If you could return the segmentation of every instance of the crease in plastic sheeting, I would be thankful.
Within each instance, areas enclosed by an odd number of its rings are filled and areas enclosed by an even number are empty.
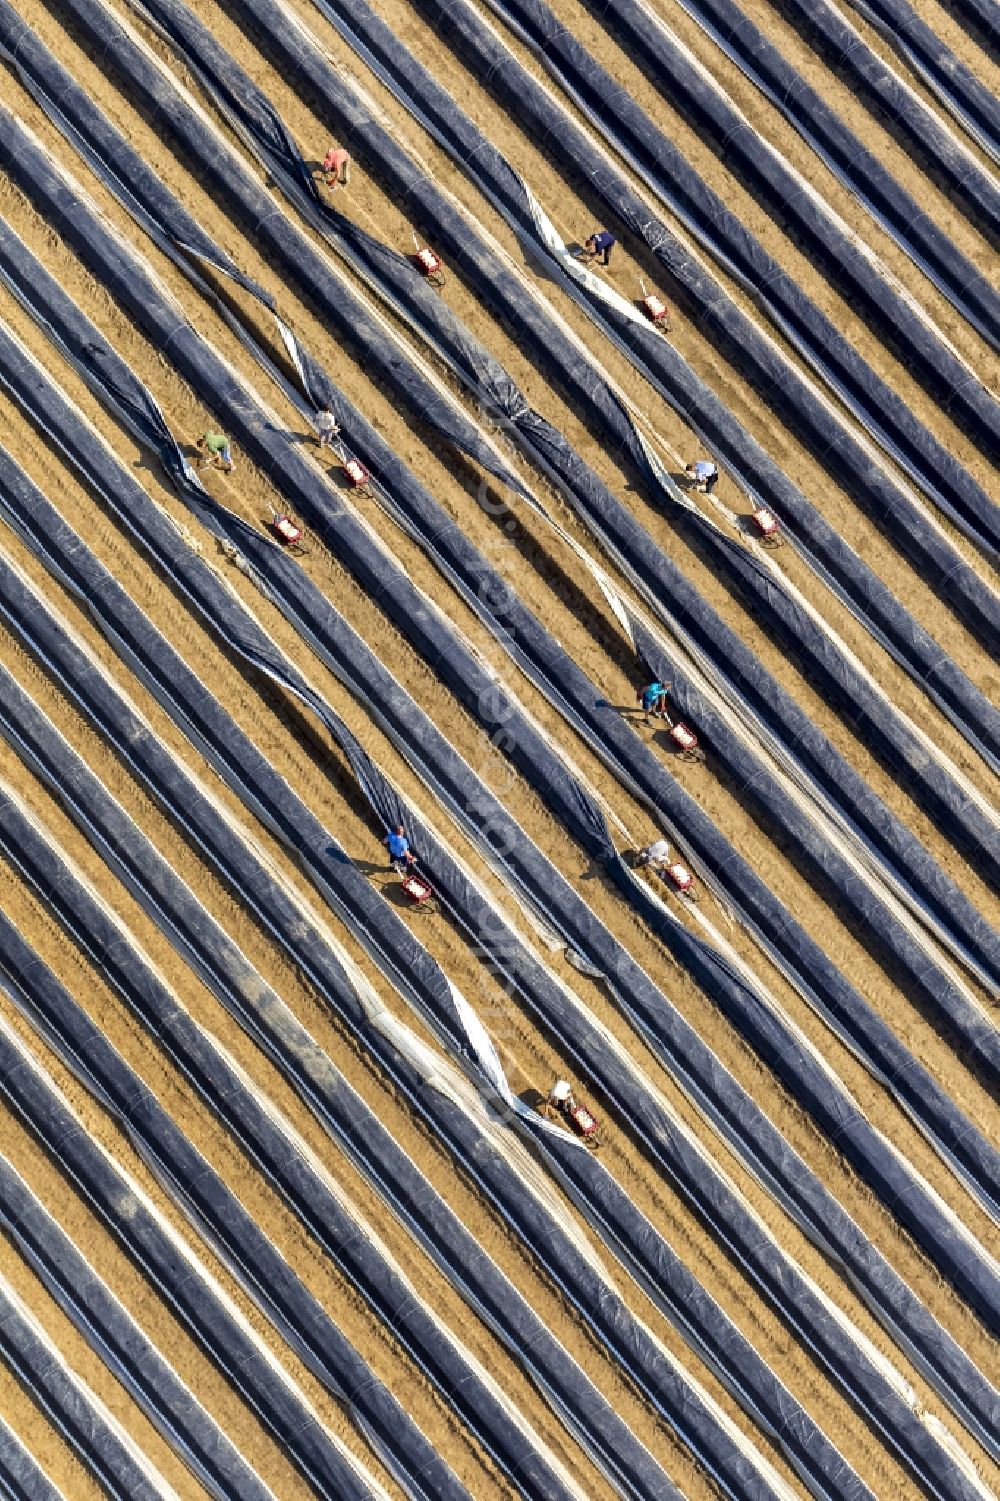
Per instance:
[[[908,62],[951,114],[984,152],[1000,166],[1000,104],[990,89],[947,48],[927,23],[923,22],[909,4],[889,3],[884,0],[848,0],[854,9]]]
[[[272,1432],[283,1438],[316,1489],[330,1501],[388,1501],[387,1493],[322,1421],[267,1344],[186,1241],[125,1168],[86,1129],[60,1090],[8,1025],[0,1017],[0,1086],[11,1104],[42,1139],[63,1170],[81,1184],[93,1208],[119,1238],[134,1241],[141,1233],[143,1266],[158,1288],[170,1287],[172,1278],[179,1278],[178,1287],[198,1289],[198,1337],[213,1350],[213,1357],[231,1377],[232,1356],[220,1352],[220,1324],[228,1331],[230,1353],[238,1345],[238,1367],[245,1380],[236,1383],[243,1392],[248,1379],[254,1393],[249,1399]],[[5,951],[0,984],[33,1026],[44,1025],[35,1004],[39,986],[57,996],[69,995],[0,911],[0,939]],[[46,1029],[46,1037],[74,1075],[89,1089],[96,1083],[91,1067],[83,1068],[67,1043],[62,1029]],[[159,1180],[172,1195],[179,1188],[153,1153],[151,1161]],[[191,1296],[178,1296],[176,1287],[173,1301],[183,1319],[192,1323]],[[243,1270],[238,1262],[225,1256],[219,1245],[224,1262],[237,1278]],[[262,1400],[262,1371],[272,1399]],[[309,1435],[320,1435],[320,1447],[303,1441]],[[132,1099],[146,1099],[150,1093],[143,1087]],[[294,1408],[294,1428],[287,1427]]]
[[[1000,299],[985,275],[836,115],[741,11],[718,0],[689,0],[687,8],[704,26],[706,10],[723,17],[724,44],[732,60],[778,106],[835,177],[852,192],[873,219],[965,319],[994,349],[1000,341]],[[643,0],[615,0],[601,8],[601,20],[614,35],[626,39],[630,52],[657,68],[651,75],[657,92],[679,101],[681,109],[696,120],[728,162],[774,208],[778,205],[796,221],[807,243],[823,249],[849,280],[865,282],[871,274],[924,323],[953,358],[963,360],[958,350],[890,270],[790,162],[760,134],[704,65]]]
[[[468,1103],[470,1103],[470,1107],[478,1115],[482,1115],[483,1107],[477,1094],[471,1094],[468,1097]],[[751,1493],[757,1493],[757,1490],[745,1490],[745,1492],[740,1492],[740,1496],[747,1495],[751,1495]],[[542,1190],[544,1190],[544,1195],[546,1199],[550,1194],[547,1189],[545,1189],[544,1183],[541,1183]],[[539,1184],[536,1182],[536,1197],[538,1194]],[[462,1081],[456,1081],[460,1086]],[[746,1445],[743,1446],[746,1452]],[[691,1415],[688,1411],[688,1417]],[[239,1271],[239,1267],[237,1267],[237,1271]],[[598,1270],[596,1266],[594,1270]],[[605,1276],[605,1280],[607,1280],[607,1276]],[[468,1086],[464,1088],[467,1090]]]
[[[277,1140],[286,1141],[297,1159],[303,1159],[302,1144],[286,1121],[268,1104],[215,1040],[179,1008],[165,980],[123,928],[117,918],[61,852],[50,846],[51,858],[64,873],[60,881],[63,912],[69,905],[104,951],[117,953],[115,963],[108,966],[113,986],[139,1011],[148,1027],[158,1027],[175,1062],[194,1080],[209,1075],[226,1100],[226,1111],[219,1111],[209,1093],[205,1102],[257,1159],[265,1175],[277,1181],[301,1216],[303,1184],[291,1185],[280,1174],[286,1155]],[[505,1468],[516,1471],[552,1501],[581,1501],[575,1490],[552,1473],[553,1457],[537,1448],[523,1455],[514,1430],[525,1433],[516,1410],[503,1398],[478,1433]],[[450,1383],[453,1390],[465,1392],[470,1380],[470,1365],[465,1352],[454,1345],[434,1316],[424,1307],[425,1339],[429,1329],[440,1371],[436,1379],[427,1360],[427,1346],[407,1337],[403,1341],[413,1358],[435,1384]],[[387,1301],[384,1260],[378,1246],[372,1246],[367,1266],[341,1269],[370,1303],[374,1303],[376,1316],[391,1328],[394,1314]],[[163,1176],[164,1162],[149,1158],[154,1133],[159,1143],[166,1134],[163,1114],[151,1107],[141,1125],[134,1120],[126,1127],[158,1176]],[[204,1209],[188,1191],[188,1181],[168,1165],[166,1182],[179,1185],[191,1218],[204,1234]],[[326,1224],[323,1231],[311,1224],[312,1232],[334,1260],[339,1258],[334,1212],[329,1204],[322,1212]],[[241,1270],[247,1264],[234,1254],[232,1245],[221,1239],[217,1223],[209,1222],[209,1237],[243,1282]],[[385,1454],[385,1441],[358,1410],[359,1423],[370,1430],[382,1459],[405,1469],[414,1463],[412,1454],[407,1459],[404,1445],[394,1460]],[[447,1063],[436,1059],[434,1084],[458,1097],[462,1086]],[[128,1095],[126,1069],[122,1079],[102,1090],[113,1112],[120,1116]],[[87,1075],[79,1042],[68,1042],[90,1088],[102,1075]],[[23,817],[20,826],[22,846],[44,844],[46,834],[29,835]],[[496,1453],[501,1441],[497,1428],[498,1422],[506,1427],[506,1457]],[[550,1212],[558,1212],[551,1191],[547,1192]],[[441,1374],[442,1362],[452,1367]],[[268,1125],[273,1139],[266,1140]],[[340,1392],[343,1401],[351,1394]],[[131,958],[122,962],[123,952]]]
[[[147,168],[140,158],[119,140],[117,155],[128,156],[129,173],[127,182],[109,166],[109,140],[103,141],[103,150],[94,144],[94,131],[102,127],[109,139],[116,132],[94,113],[88,121],[92,135],[86,138],[66,115],[67,95],[62,91],[62,106],[56,106],[22,58],[18,65],[23,82],[88,161],[97,175],[121,200],[185,274],[195,278],[203,293],[218,304],[218,299],[195,271],[193,263],[200,260],[233,280],[273,314],[282,341],[305,392],[314,407],[335,403],[336,393],[319,364],[309,356],[279,314],[274,296],[244,274],[223,254]],[[421,402],[422,419],[435,427],[444,437],[517,493],[525,493],[523,484],[478,435],[473,424],[439,394],[431,392],[432,399]],[[266,359],[238,319],[221,307],[227,320],[258,359]],[[310,180],[298,152],[294,153],[301,169],[295,176],[309,184]],[[86,351],[76,350],[76,358],[86,364]],[[89,103],[79,90],[85,108]]]
[[[91,773],[80,765],[80,779],[64,761],[68,748],[14,681],[2,674],[7,690],[0,695],[6,735],[16,743],[19,753],[37,773],[50,782],[54,776],[64,789],[73,788],[76,801],[70,808],[91,840],[150,913],[163,926],[166,921],[168,935],[198,970],[223,1003],[246,1026],[248,1005],[250,1005],[250,1029],[279,1066],[291,1071],[302,1094],[316,1109],[316,1082],[310,1071],[308,1081],[300,1069],[308,1051],[318,1052],[318,1045],[292,1021],[291,1028],[279,1026],[276,1036],[274,1015],[265,999],[266,983],[254,974],[251,997],[242,981],[250,969],[247,962],[199,905],[190,890],[182,885],[160,856],[148,846],[119,807],[119,824],[124,827],[126,840],[137,845],[136,853],[143,880],[166,877],[169,887],[165,900],[158,887],[154,895],[122,867],[112,845],[114,833],[99,816],[111,807],[117,807]],[[543,1370],[532,1364],[539,1342],[537,1331],[531,1339],[529,1348],[517,1350],[560,1410],[573,1409],[573,1403],[568,1400],[566,1387],[552,1380],[553,1373],[542,1357]],[[320,1117],[342,1144],[343,1122],[346,1113],[347,1127],[352,1130],[358,1117],[350,1106],[346,1106],[342,1096],[349,1087],[343,1081],[333,1085],[337,1125],[331,1126],[329,1110],[319,1109]],[[211,961],[206,955],[196,955],[190,947],[191,928],[170,902],[171,896],[180,900],[182,907],[200,910],[203,921],[194,920],[193,929],[202,942],[210,942]],[[435,1220],[436,1234],[433,1242],[428,1241],[426,1228],[412,1222],[404,1213],[403,1217],[433,1256],[440,1259],[442,1226]],[[37,746],[39,736],[53,740],[63,753],[63,760],[41,763]],[[462,1279],[462,1291],[473,1299],[486,1319],[495,1324],[494,1304],[477,1303],[475,1288],[470,1292],[467,1269]],[[390,1154],[381,1142],[374,1150],[380,1154],[376,1159],[382,1168]],[[500,1302],[505,1308],[517,1299],[505,1282],[506,1292]],[[580,1433],[584,1447],[593,1448],[596,1443],[593,1434]],[[423,1181],[407,1157],[402,1157],[406,1167],[415,1180]],[[348,1143],[346,1149],[354,1161],[358,1154],[358,1143]],[[272,1005],[290,1019],[277,997],[271,992]],[[356,1112],[363,1118],[367,1108],[355,1097]],[[371,1164],[361,1152],[363,1170],[371,1174]],[[363,977],[355,975],[355,991],[360,993]],[[445,1258],[445,1267],[450,1276],[455,1276],[451,1261]],[[398,1169],[401,1154],[393,1145],[394,1161]],[[426,1207],[426,1194],[422,1189],[419,1194],[420,1205]],[[12,726],[11,716],[16,713],[20,734]],[[570,1411],[569,1421],[580,1420],[579,1412]],[[489,1265],[498,1279],[502,1276],[490,1260]],[[323,1054],[325,1067],[332,1074],[332,1068]],[[226,987],[229,981],[236,987],[235,994]],[[373,1118],[369,1117],[378,1131],[384,1131]],[[23,717],[27,712],[31,723],[25,726]],[[657,1486],[653,1493],[658,1496],[662,1493]],[[100,827],[92,823],[96,814]],[[383,1182],[376,1173],[377,1186]],[[621,1438],[618,1457],[622,1457]],[[76,753],[68,752],[71,761]],[[83,798],[86,808],[80,806]]]
[[[877,119],[888,116],[896,128],[906,133],[961,202],[966,216],[1000,230],[1000,200],[993,175],[887,63],[870,48],[855,27],[822,0],[812,4],[793,5],[791,19],[808,40],[818,35],[813,49],[832,55],[841,77],[848,74],[859,94],[869,96]],[[741,70],[796,127],[825,163],[847,180],[860,142],[820,100],[822,122],[810,120],[801,105],[804,95],[813,109],[816,95],[738,9],[723,0],[682,0],[684,9]],[[902,6],[897,7],[897,27],[887,26],[867,0],[850,0],[855,10],[913,66],[934,90],[933,71],[922,67],[904,33]],[[980,148],[989,154],[985,134],[966,111],[967,126]],[[973,75],[965,71],[962,93],[967,98],[971,87],[988,95]],[[759,59],[766,48],[770,67],[764,73]],[[939,98],[948,110],[951,102],[939,91]]]
[[[953,603],[960,597],[964,597],[968,603],[970,599],[967,593],[963,595],[962,588],[974,590],[978,583],[974,574],[963,575],[964,583],[961,589],[954,567],[954,558],[951,562],[938,576],[940,585],[948,591],[946,597]],[[336,7],[328,3],[328,0],[316,0],[321,10],[343,34],[367,56],[371,56],[367,43],[358,42],[357,34],[339,13]],[[657,226],[656,234],[651,238],[649,231],[650,216],[647,210],[631,214],[619,208],[620,214],[630,223],[637,233],[641,233],[648,242],[656,248],[656,243],[663,239],[666,233],[662,226]],[[818,430],[826,434],[817,452],[829,455],[836,452],[843,456],[844,448],[845,431],[841,430],[834,444],[832,443],[830,434],[827,430],[833,414],[833,409],[826,405],[821,414],[822,419]],[[871,628],[870,604],[864,592],[859,593],[855,586],[853,595],[842,579],[837,586],[842,595],[858,617]],[[424,118],[421,112],[420,106],[411,93],[393,76],[389,67],[384,67],[379,75],[397,90],[398,96],[407,107],[420,118]],[[871,477],[871,460],[863,454],[860,448],[852,441],[846,446],[851,449],[855,466],[855,480],[862,476]],[[378,31],[379,24],[370,13],[365,13],[363,17],[356,6],[352,13],[353,20],[364,19],[367,35],[382,36]],[[703,391],[699,399],[691,401],[679,408],[688,421],[699,407],[705,408],[707,396]],[[448,149],[452,149],[453,153],[462,165],[471,170],[473,166],[471,157],[449,144],[446,133],[442,132],[440,138]],[[897,640],[890,648],[897,657],[912,674],[914,669],[909,660],[908,649]],[[825,572],[823,566],[814,562],[822,576],[833,586],[837,576],[837,568],[831,563],[827,564]],[[435,87],[432,80],[425,76],[419,66],[414,64],[411,70],[426,90],[432,92]],[[899,489],[894,489],[892,502],[890,508],[898,523],[900,503],[905,504],[905,497]],[[940,700],[949,701],[943,691],[943,685],[938,682],[932,686],[931,691]],[[731,466],[739,471],[739,463],[736,449],[726,455]],[[882,473],[879,477],[879,483],[883,489],[893,489],[888,474]],[[881,629],[884,637],[891,641],[893,637],[892,630],[883,625]],[[873,578],[856,559],[855,564],[868,576],[868,584],[872,584]],[[960,686],[959,682],[954,682],[949,685],[952,697]],[[800,386],[800,396],[812,399],[806,387]],[[744,334],[753,338],[759,339],[759,335],[753,331],[748,332],[745,328]],[[883,615],[888,602],[882,597],[880,605]],[[405,61],[408,65],[413,61],[403,55],[395,61]],[[381,43],[384,49],[392,46],[381,36]],[[679,263],[673,269],[680,274],[683,270],[683,265]],[[492,148],[487,148],[491,163],[495,153]],[[892,602],[892,608],[898,613],[900,608],[897,602]],[[489,183],[481,183],[489,197]],[[812,409],[815,417],[819,410],[815,402]],[[788,370],[789,379],[795,379],[794,371]],[[941,468],[938,464],[932,472],[936,476]],[[923,673],[916,673],[917,680],[922,681]],[[801,500],[803,505],[807,505],[804,497],[795,497]],[[897,451],[897,457],[902,461],[903,455]],[[534,87],[533,80],[529,80],[529,85]],[[919,534],[912,533],[911,538]],[[622,190],[627,191],[622,183]],[[754,445],[749,444],[751,451]],[[951,712],[955,712],[953,704]],[[456,113],[453,106],[452,114]],[[685,256],[684,261],[690,258]]]

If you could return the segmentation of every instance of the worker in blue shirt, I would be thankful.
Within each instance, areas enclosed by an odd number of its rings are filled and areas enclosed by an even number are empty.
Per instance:
[[[601,264],[608,266],[612,250],[617,242],[616,238],[609,230],[600,230],[591,235],[585,242],[585,248],[589,253],[591,260],[601,257]]]
[[[416,858],[411,849],[403,825],[398,825],[395,830],[388,833],[383,842],[387,848],[390,859],[390,868],[402,872],[405,868],[414,863]]]
[[[670,685],[654,681],[641,690],[637,696],[642,707],[644,715],[644,723],[648,725],[650,721],[650,716],[666,719],[668,715],[667,708],[667,695]]]
[[[701,493],[710,494],[719,480],[719,473],[717,465],[711,460],[700,460],[692,464],[686,464],[686,472],[695,489]]]

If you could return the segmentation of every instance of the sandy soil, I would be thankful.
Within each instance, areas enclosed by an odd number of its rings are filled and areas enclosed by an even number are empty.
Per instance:
[[[361,1055],[240,903],[203,864],[21,649],[0,637],[0,655],[283,996],[690,1496],[714,1494],[712,1486],[598,1348],[530,1258]],[[249,1203],[281,1249],[478,1495],[507,1496],[511,1488],[16,879],[8,882],[11,906],[31,927],[38,950],[58,970],[213,1163]],[[379,830],[321,736],[272,691],[236,671],[19,415],[11,412],[5,442],[357,860],[376,860]],[[3,746],[0,767],[106,894],[186,1003],[287,1111],[443,1318],[494,1372],[590,1495],[609,1491],[487,1331],[469,1318],[446,1283],[335,1151],[302,1106],[103,869],[54,804]],[[246,229],[213,210],[211,188],[158,145],[148,121],[61,28],[58,9],[25,0],[21,9],[142,151],[155,156],[169,185],[204,221],[243,268],[279,292],[283,316],[325,361],[345,390],[480,545],[497,545],[499,528],[474,501],[479,478],[399,413],[355,360],[346,359],[315,310],[265,264]],[[984,1370],[996,1369],[997,1350],[962,1304],[677,966],[664,967],[662,951],[599,879],[585,883],[587,897]],[[603,1160],[880,1495],[915,1492],[895,1463],[620,1129],[608,1130]],[[785,850],[752,823],[733,789],[711,767],[668,763],[749,859],[766,870],[807,927],[982,1128],[997,1137],[995,1109],[980,1083]],[[10,1156],[95,1261],[114,1270],[114,1286],[282,1497],[304,1489],[273,1445],[80,1203],[60,1190],[60,1178],[13,1126]],[[854,507],[767,416],[758,400],[682,321],[677,344],[782,462],[806,479],[831,516],[961,664],[987,689],[996,670]],[[615,703],[634,696],[630,657],[601,599],[535,524],[519,515],[513,540],[495,553],[521,594]],[[662,544],[951,873],[991,915],[991,893],[765,637],[665,518],[654,515],[638,494],[628,499]],[[151,386],[176,432],[194,436],[207,422],[198,402],[8,183],[0,184],[0,209],[56,273],[71,279],[77,300]],[[911,1379],[928,1410],[942,1407],[836,1274],[730,1158],[597,986],[554,961],[731,1172],[782,1243]],[[569,1066],[519,1006],[500,997],[474,955],[441,917],[421,926],[421,937],[462,990],[494,1017],[494,1029],[515,1089],[538,1085]],[[824,1051],[871,1117],[987,1241],[992,1228],[893,1105],[739,933],[726,935]],[[487,755],[478,729],[371,607],[335,559],[316,548],[304,565],[474,765]],[[377,511],[365,510],[413,576],[489,657],[641,840],[649,822],[515,671],[423,557]],[[447,297],[521,381],[531,399],[619,490],[626,479],[457,277],[449,280]],[[895,701],[929,725],[977,784],[992,794],[991,778],[913,689],[807,577],[794,577],[885,683]],[[196,323],[293,427],[302,427],[220,324],[81,167],[78,178],[160,271]],[[133,444],[102,411],[4,293],[0,312],[116,448],[147,489],[178,516],[184,514]],[[362,741],[409,793],[417,792],[413,776],[285,625],[242,580],[228,574],[258,611],[274,638],[306,668]],[[324,141],[329,131],[215,4],[197,8],[264,86],[301,142]],[[838,320],[845,310],[702,146],[669,121],[699,167]],[[400,0],[383,11],[478,120],[496,129],[496,108]],[[196,754],[16,542],[2,544],[50,594],[133,696],[176,754],[197,768]],[[570,238],[586,223],[578,196],[529,143],[507,123],[507,143]],[[573,880],[585,875],[586,858],[566,841],[535,793],[515,777],[505,801],[554,862]],[[510,235],[473,191],[377,88],[371,89],[405,143],[414,143],[437,175],[520,261]],[[405,246],[408,222],[370,176],[357,172],[350,207],[367,228]],[[719,1386],[621,1274],[613,1274],[632,1304],[747,1433],[753,1430]],[[26,1404],[10,1419],[73,1496],[73,1461]],[[865,332],[844,321],[853,337],[945,440],[959,442],[947,424]],[[212,477],[220,495],[250,518],[277,496],[252,465],[241,462],[238,481]],[[184,1496],[200,1493],[122,1395],[115,1410]],[[648,104],[649,86],[577,6],[563,5],[601,57]],[[70,1080],[68,1091],[94,1131],[147,1184],[156,1201],[174,1216],[125,1143]],[[618,379],[634,387],[634,377],[551,286],[544,291]],[[659,431],[686,457],[691,443],[680,424],[651,392],[639,396]],[[47,1315],[70,1359],[98,1383],[101,1371],[53,1308]],[[364,1446],[286,1350],[282,1355],[338,1433]],[[8,98],[32,129],[59,149],[56,135],[12,82]],[[813,180],[860,230],[861,217],[814,163]],[[773,119],[762,126],[794,160],[803,148]],[[346,944],[389,1004],[405,1012],[359,950]],[[903,278],[902,258],[869,227],[865,236]],[[735,71],[715,57],[712,65],[748,113],[751,101],[738,93]],[[348,59],[306,3],[301,11],[338,58]],[[626,291],[642,262],[617,263],[616,283]],[[254,828],[278,865],[294,876],[286,854]],[[452,833],[456,844],[495,890],[475,851]],[[998,1474],[970,1440],[967,1445],[993,1484]],[[756,1438],[795,1490],[801,1490],[764,1439]],[[27,1295],[43,1310],[47,1301],[25,1272]],[[817,62],[811,81],[836,92]],[[977,359],[975,336],[957,331]]]

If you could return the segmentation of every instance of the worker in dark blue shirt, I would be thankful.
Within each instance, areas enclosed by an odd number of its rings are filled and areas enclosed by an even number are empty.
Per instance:
[[[398,825],[395,830],[388,833],[383,842],[387,848],[390,859],[390,868],[402,872],[410,865],[414,863],[416,858],[411,849],[403,825]]]
[[[591,235],[585,242],[585,248],[589,253],[591,260],[600,259],[600,263],[606,266],[610,263],[611,252],[617,241],[616,237],[608,230],[601,230]]]

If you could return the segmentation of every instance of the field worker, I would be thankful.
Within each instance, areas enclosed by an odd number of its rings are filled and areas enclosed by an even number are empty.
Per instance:
[[[666,699],[670,684],[654,681],[645,687],[637,696],[644,713],[644,723],[648,725],[650,721],[650,716],[668,719]]]
[[[390,869],[400,870],[414,863],[416,858],[411,849],[403,826],[399,825],[384,838],[383,842],[388,850],[390,861]]]
[[[670,847],[668,842],[664,837],[654,841],[639,852],[636,861],[636,868],[651,866],[658,871],[662,871],[670,859]]]
[[[197,442],[196,447],[208,456],[198,462],[198,468],[210,463],[213,467],[222,468],[226,473],[231,473],[234,467],[229,439],[225,435],[215,432],[206,432]]]
[[[554,1111],[559,1115],[573,1108],[575,1103],[569,1082],[564,1080],[557,1080],[554,1084],[546,1101],[545,1114],[550,1114]]]
[[[701,493],[710,494],[718,481],[719,475],[718,466],[711,460],[700,460],[692,464],[686,465],[686,473],[690,477],[695,489]]]
[[[600,230],[591,235],[585,242],[585,248],[589,253],[592,260],[601,257],[601,263],[605,266],[609,265],[612,250],[617,242],[616,238],[609,230]]]
[[[327,187],[334,190],[338,185],[346,187],[349,183],[350,177],[350,155],[345,149],[337,147],[330,147],[323,161],[322,166]]]
[[[329,407],[324,405],[316,413],[314,417],[314,423],[317,433],[320,448],[331,447],[340,430],[338,425]]]

